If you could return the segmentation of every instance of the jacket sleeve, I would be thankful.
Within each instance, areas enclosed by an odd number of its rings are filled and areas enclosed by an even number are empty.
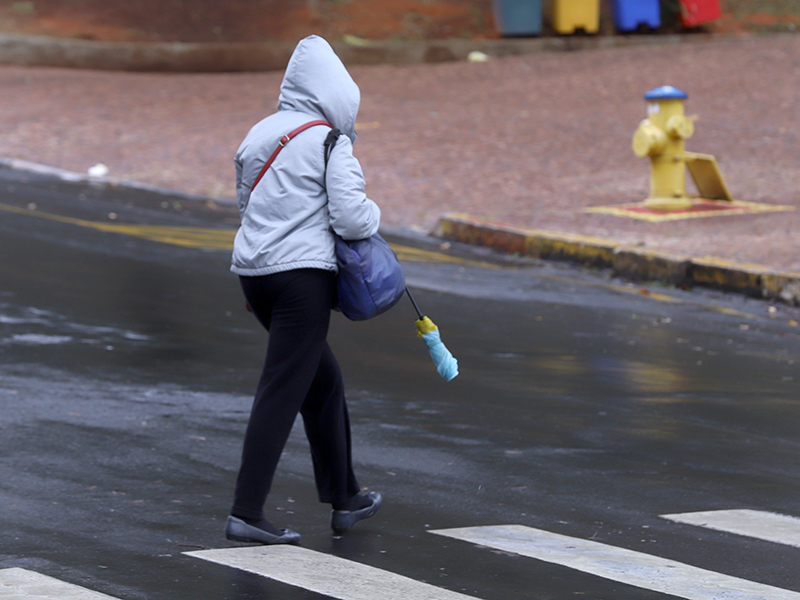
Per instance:
[[[236,173],[236,178],[237,200],[240,217],[242,217],[249,201],[250,188],[243,183],[243,163],[239,152],[235,157],[234,162]]]
[[[380,210],[376,203],[366,197],[364,176],[359,161],[352,155],[352,143],[346,135],[341,135],[331,153],[326,173],[326,184],[331,227],[338,235],[347,240],[364,239],[377,233],[380,221]]]

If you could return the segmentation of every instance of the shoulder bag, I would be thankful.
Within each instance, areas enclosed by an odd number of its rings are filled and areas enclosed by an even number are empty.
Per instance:
[[[368,238],[360,240],[345,240],[334,232],[336,257],[339,271],[337,279],[338,302],[336,309],[341,311],[348,319],[357,321],[370,319],[388,310],[400,300],[406,288],[403,270],[394,252],[386,241],[377,233]],[[317,120],[304,124],[281,138],[278,146],[262,168],[251,189],[251,193],[280,152],[290,140],[303,131],[313,126],[324,125],[332,129],[324,143],[324,153],[326,170],[330,154],[341,132],[325,121]]]

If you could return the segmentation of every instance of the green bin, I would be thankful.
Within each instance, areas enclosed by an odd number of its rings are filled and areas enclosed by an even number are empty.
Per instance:
[[[504,36],[528,36],[540,34],[542,29],[542,7],[541,0],[493,0],[494,17],[498,32]]]

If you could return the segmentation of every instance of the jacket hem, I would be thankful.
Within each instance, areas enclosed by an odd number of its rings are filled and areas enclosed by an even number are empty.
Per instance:
[[[323,261],[293,261],[293,262],[257,268],[248,268],[231,265],[230,271],[241,276],[262,276],[292,270],[310,268],[338,272],[338,266],[334,263]]]

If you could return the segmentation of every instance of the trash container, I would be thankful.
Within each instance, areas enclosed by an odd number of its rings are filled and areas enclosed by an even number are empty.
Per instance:
[[[611,5],[614,21],[618,30],[623,32],[636,30],[641,25],[645,25],[653,29],[658,29],[661,24],[661,9],[659,0],[611,0]]]
[[[499,33],[505,36],[516,36],[537,35],[541,33],[542,27],[542,7],[541,0],[493,0],[493,7],[496,26]]]
[[[673,32],[679,30],[682,26],[680,20],[681,4],[681,0],[661,0],[661,28]]]
[[[705,23],[719,19],[721,16],[720,0],[681,0],[681,22],[686,27],[696,27]]]
[[[555,31],[561,34],[569,34],[581,29],[588,33],[597,33],[599,29],[600,13],[599,0],[551,0],[552,24]]]

